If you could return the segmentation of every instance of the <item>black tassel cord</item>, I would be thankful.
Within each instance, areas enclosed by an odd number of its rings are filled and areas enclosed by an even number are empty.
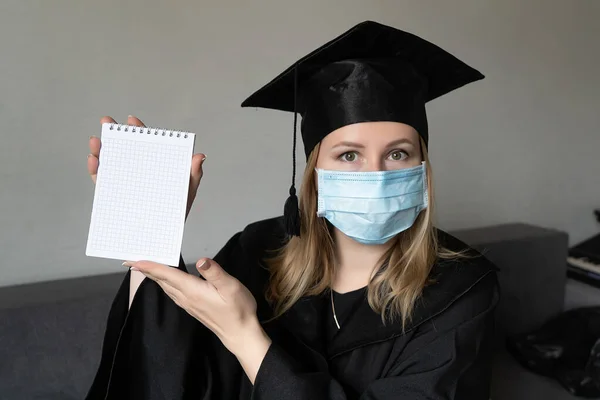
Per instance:
[[[294,116],[293,139],[293,158],[292,156],[293,164],[292,183],[289,192],[289,196],[286,201],[284,207],[284,223],[287,234],[291,236],[300,236],[300,224],[301,224],[299,207],[298,202],[298,198],[296,194],[295,182],[296,168],[296,151],[297,129],[297,102],[298,68],[296,64],[295,68],[294,79]]]

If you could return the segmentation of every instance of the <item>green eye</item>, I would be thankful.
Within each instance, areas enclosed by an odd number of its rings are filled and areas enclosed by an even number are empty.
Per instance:
[[[399,161],[404,159],[408,155],[403,151],[398,151],[395,151],[390,154],[390,158],[395,161]]]
[[[347,152],[349,153],[344,153],[342,156],[342,160],[348,162],[353,162],[356,160],[357,156],[355,152]]]

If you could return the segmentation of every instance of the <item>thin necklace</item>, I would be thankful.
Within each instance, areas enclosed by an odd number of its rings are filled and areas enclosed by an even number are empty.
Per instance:
[[[335,308],[333,294],[333,289],[330,290],[331,298],[331,303],[333,315],[334,320],[336,325],[339,331],[341,328],[337,318]]]

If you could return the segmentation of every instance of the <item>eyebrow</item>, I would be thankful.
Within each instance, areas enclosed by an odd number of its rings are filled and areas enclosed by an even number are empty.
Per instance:
[[[332,147],[332,150],[341,147],[348,147],[364,149],[365,147],[364,145],[359,143],[346,141],[342,141]],[[396,146],[400,144],[409,144],[413,146],[414,146],[414,144],[411,140],[406,138],[401,138],[403,139],[398,139],[391,142],[386,145],[386,148],[388,148]]]

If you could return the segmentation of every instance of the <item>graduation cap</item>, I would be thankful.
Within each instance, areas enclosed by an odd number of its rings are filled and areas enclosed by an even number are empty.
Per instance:
[[[481,73],[439,47],[410,33],[372,21],[364,21],[303,57],[249,97],[242,103],[242,107],[257,107],[294,112],[293,174],[289,197],[284,208],[287,233],[299,236],[300,223],[295,186],[295,157],[297,114],[302,115],[301,132],[307,158],[318,143],[331,132],[341,127],[359,122],[380,121],[400,122],[412,126],[427,145],[429,138],[425,103],[467,84],[485,78]]]

